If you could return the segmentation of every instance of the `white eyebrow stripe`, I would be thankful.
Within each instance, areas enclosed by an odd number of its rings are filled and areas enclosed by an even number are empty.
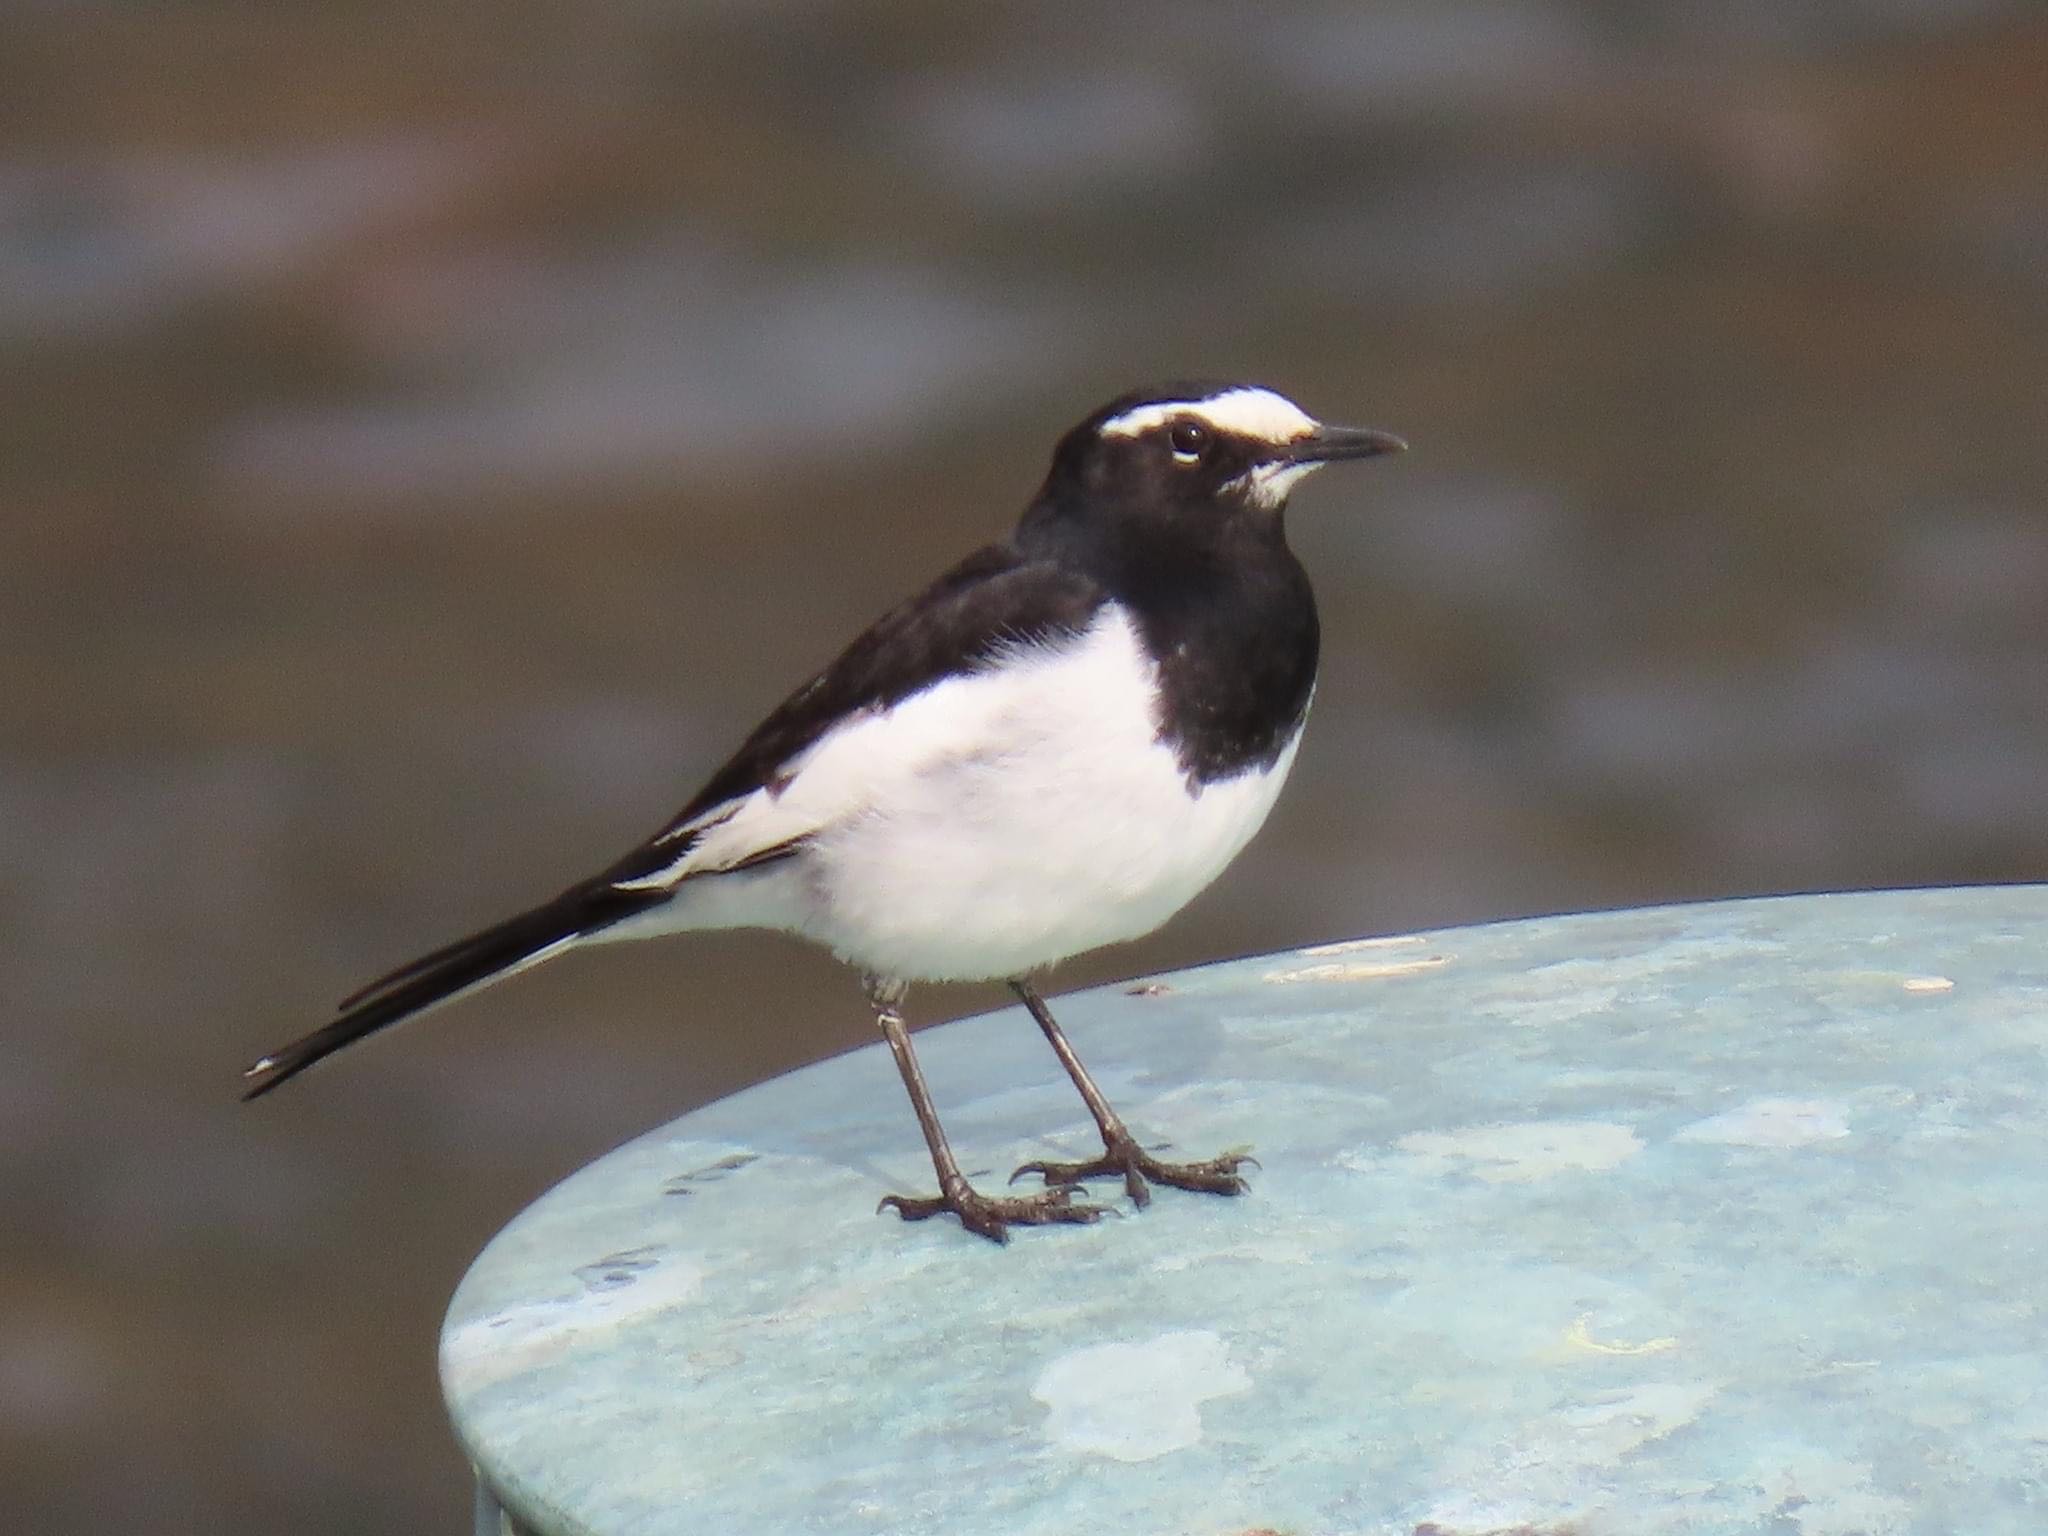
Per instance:
[[[1289,442],[1313,430],[1318,423],[1291,402],[1268,389],[1239,387],[1202,400],[1162,402],[1135,407],[1101,424],[1099,435],[1134,437],[1182,416],[1202,420],[1215,430],[1276,443]]]

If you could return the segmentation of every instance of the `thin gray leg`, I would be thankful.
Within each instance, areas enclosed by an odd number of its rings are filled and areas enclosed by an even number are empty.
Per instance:
[[[957,1216],[966,1228],[999,1243],[1007,1241],[1009,1224],[1086,1223],[1101,1216],[1101,1208],[1073,1204],[1071,1187],[1057,1186],[1030,1197],[987,1197],[975,1191],[959,1167],[944,1132],[900,1010],[906,986],[893,978],[864,978],[867,995],[891,1049],[931,1155],[941,1192],[936,1197],[885,1196],[876,1209],[894,1209],[906,1221],[922,1220],[948,1211]]]
[[[1174,1164],[1159,1161],[1141,1148],[1087,1071],[1040,995],[1028,982],[1018,977],[1008,982],[1041,1029],[1094,1118],[1104,1143],[1104,1155],[1091,1161],[1071,1163],[1030,1162],[1017,1169],[1010,1182],[1032,1173],[1042,1177],[1051,1188],[1071,1187],[1088,1178],[1121,1175],[1132,1203],[1143,1209],[1150,1201],[1148,1181],[1194,1191],[1230,1195],[1242,1194],[1248,1186],[1237,1170],[1246,1164],[1258,1165],[1247,1152],[1234,1150],[1204,1161]]]

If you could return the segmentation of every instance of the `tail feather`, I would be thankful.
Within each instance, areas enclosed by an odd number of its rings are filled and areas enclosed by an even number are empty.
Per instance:
[[[343,1001],[339,1017],[245,1068],[243,1100],[258,1098],[325,1057],[362,1038],[539,962],[639,911],[668,900],[666,891],[621,892],[605,883],[575,887],[553,901],[422,956],[358,990]]]
[[[366,983],[339,1001],[337,1011],[346,1012],[375,997],[389,993],[401,983],[452,962],[459,957],[490,947],[506,924],[501,923],[469,935],[409,961],[393,970]]]

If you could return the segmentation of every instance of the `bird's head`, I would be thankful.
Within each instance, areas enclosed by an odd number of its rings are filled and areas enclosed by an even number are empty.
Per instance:
[[[1052,499],[1126,513],[1182,513],[1212,507],[1218,511],[1278,515],[1295,484],[1326,463],[1404,450],[1404,440],[1384,431],[1323,425],[1279,393],[1253,384],[1177,383],[1133,391],[1106,404],[1068,432],[1057,447],[1045,493]]]

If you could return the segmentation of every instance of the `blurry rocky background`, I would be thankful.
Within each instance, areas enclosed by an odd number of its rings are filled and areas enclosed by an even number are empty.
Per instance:
[[[469,1257],[526,1199],[606,1147],[709,1097],[870,1038],[852,978],[789,941],[722,936],[568,961],[357,1053],[252,1109],[235,1104],[237,1069],[386,965],[554,890],[662,821],[762,710],[877,610],[1014,516],[1067,422],[1132,381],[1200,373],[1268,379],[1328,416],[1401,430],[1415,451],[1311,486],[1291,523],[1323,598],[1328,645],[1314,728],[1274,824],[1228,879],[1155,941],[1068,967],[1069,984],[1299,942],[1560,909],[1817,887],[2041,878],[2048,859],[2048,15],[2028,0],[1541,0],[1039,6],[522,0],[228,6],[17,0],[0,7],[0,1526],[25,1533],[464,1530],[467,1473],[444,1428],[432,1363],[438,1312]],[[918,993],[924,1020],[995,1005],[993,991]],[[906,1110],[904,1172],[926,1172]]]

